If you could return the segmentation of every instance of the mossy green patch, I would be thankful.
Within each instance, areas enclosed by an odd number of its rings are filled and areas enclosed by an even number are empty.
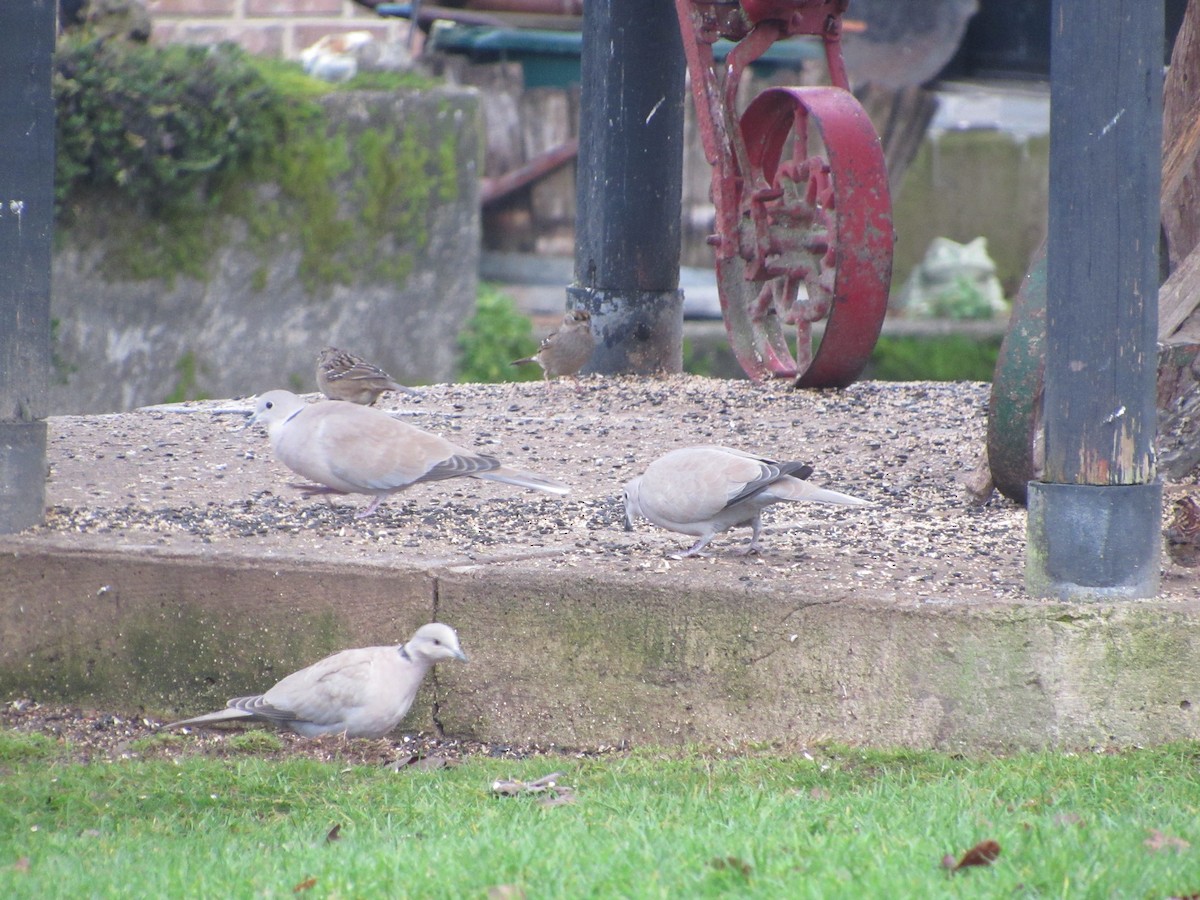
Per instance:
[[[39,733],[25,733],[9,730],[0,730],[0,762],[9,763],[56,758],[63,753],[63,747],[56,741],[47,735]]]
[[[175,389],[164,399],[165,403],[177,403],[189,400],[198,400],[207,399],[207,395],[197,389],[198,362],[194,353],[188,350],[176,363],[174,368],[178,376],[178,380]]]
[[[119,632],[111,632],[86,616],[78,621],[74,630],[65,628],[47,652],[27,654],[19,666],[0,667],[0,696],[29,696],[41,698],[70,698],[77,702],[124,704],[134,696],[150,710],[180,710],[199,712],[222,707],[230,696],[261,692],[285,675],[347,645],[341,622],[331,613],[289,616],[284,627],[274,620],[230,617],[224,613],[164,599],[163,603],[123,622]]]
[[[279,736],[273,732],[260,729],[255,729],[230,736],[226,744],[229,748],[237,752],[249,754],[262,754],[283,751],[284,745]]]
[[[208,118],[178,122],[181,101],[149,101],[158,95],[157,71],[184,80],[194,53],[98,51],[90,45],[61,58],[58,95],[74,131],[62,140],[59,170],[60,228],[80,233],[111,233],[114,226],[129,237],[101,263],[107,278],[172,280],[180,274],[205,279],[215,253],[233,242],[266,258],[290,243],[299,247],[298,276],[307,289],[368,279],[403,285],[415,266],[415,254],[427,246],[434,205],[458,199],[460,178],[454,104],[443,99],[426,104],[418,92],[433,83],[420,77],[377,73],[355,79],[354,85],[378,87],[368,126],[338,121],[323,100],[340,89],[307,77],[294,63],[251,59],[233,50],[203,60],[217,87],[187,86],[179,90],[217,98]],[[103,66],[127,66],[136,77],[121,93],[118,111],[87,97]],[[144,153],[104,166],[93,155],[114,153],[77,138],[100,129],[103,134],[133,134]],[[373,108],[394,100],[401,89],[409,91],[402,121],[382,125]],[[265,263],[253,276],[251,290],[265,291],[270,276]],[[218,139],[222,128],[248,137],[228,149]],[[103,208],[104,213],[87,222],[89,207]],[[235,220],[245,221],[244,240]],[[134,128],[130,116],[145,124]]]

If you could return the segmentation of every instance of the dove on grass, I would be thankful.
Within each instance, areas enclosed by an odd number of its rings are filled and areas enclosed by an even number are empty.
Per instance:
[[[288,728],[306,737],[337,734],[349,737],[378,738],[392,731],[408,712],[428,670],[439,661],[450,659],[467,660],[454,630],[443,623],[428,623],[417,630],[406,644],[343,650],[286,677],[263,694],[231,699],[225,709],[167,724],[164,728],[249,720],[265,721]]]

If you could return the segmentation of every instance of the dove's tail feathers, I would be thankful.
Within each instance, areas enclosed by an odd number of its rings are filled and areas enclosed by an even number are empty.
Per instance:
[[[252,719],[255,715],[245,710],[233,708],[227,708],[217,711],[167,724],[162,726],[164,730],[177,728],[192,725],[210,724],[220,722]]]
[[[569,493],[570,488],[560,482],[547,478],[505,466],[488,471],[476,473],[475,477],[538,490],[553,494],[562,495]]]
[[[791,500],[823,503],[852,506],[863,506],[872,505],[870,501],[839,492],[818,487],[810,482],[793,478],[779,480],[770,486],[771,492]]]

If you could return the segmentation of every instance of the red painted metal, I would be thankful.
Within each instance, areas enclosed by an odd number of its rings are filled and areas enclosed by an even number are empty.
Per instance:
[[[716,209],[715,250],[719,292],[731,345],[744,370],[754,379],[792,377],[798,386],[847,386],[861,374],[882,327],[890,278],[893,238],[887,176],[880,143],[864,111],[850,93],[840,50],[841,20],[846,0],[676,0],[702,142],[713,171],[712,196]],[[819,35],[823,39],[833,87],[769,89],[751,102],[737,124],[736,96],[743,71],[777,40],[797,34]],[[737,41],[719,73],[710,46],[721,36]],[[828,318],[821,345],[813,352],[812,323]],[[784,326],[795,326],[794,355]]]

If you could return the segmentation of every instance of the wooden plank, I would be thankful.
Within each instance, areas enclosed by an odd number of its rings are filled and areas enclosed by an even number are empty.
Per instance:
[[[1165,342],[1178,332],[1190,318],[1200,315],[1197,310],[1197,305],[1200,301],[1200,247],[1195,247],[1174,270],[1159,290],[1159,319],[1158,338],[1160,342]]]
[[[1170,69],[1165,80],[1163,102],[1163,123],[1164,137],[1161,200],[1163,225],[1166,236],[1172,270],[1179,266],[1200,242],[1200,0],[1190,0],[1173,49]]]

